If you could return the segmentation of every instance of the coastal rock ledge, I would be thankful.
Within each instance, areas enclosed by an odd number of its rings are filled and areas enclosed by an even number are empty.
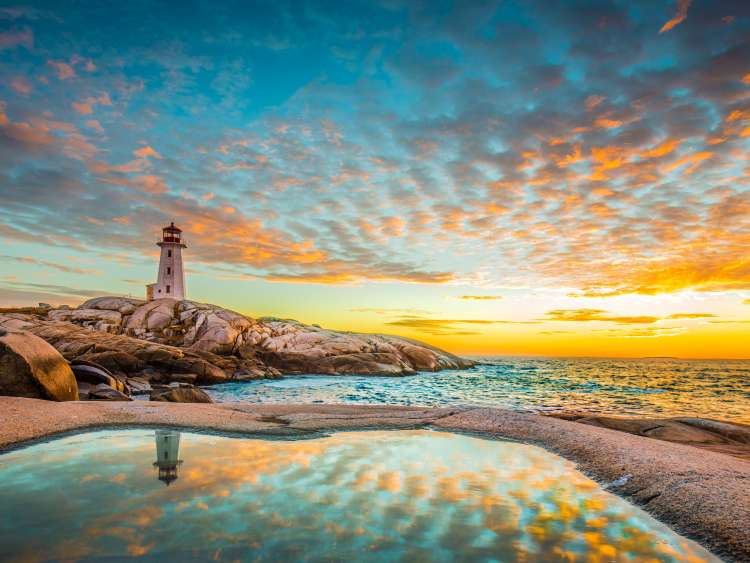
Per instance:
[[[338,332],[289,320],[270,318],[255,319],[217,306],[185,300],[161,299],[148,302],[125,297],[99,297],[87,301],[77,308],[40,309],[32,313],[6,312],[0,314],[0,328],[27,331],[49,342],[69,361],[80,360],[97,363],[119,376],[144,378],[149,381],[169,381],[172,374],[195,374],[195,383],[200,384],[278,377],[282,374],[374,375],[401,376],[424,370],[433,371],[471,367],[473,362],[420,342],[395,336]]]

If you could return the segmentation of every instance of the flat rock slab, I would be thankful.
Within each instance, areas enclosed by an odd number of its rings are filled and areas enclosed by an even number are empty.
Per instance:
[[[727,560],[750,561],[750,462],[722,453],[597,426],[560,419],[496,409],[464,408],[423,408],[388,406],[330,405],[263,405],[240,403],[203,404],[157,403],[152,402],[110,403],[73,402],[62,403],[11,397],[0,397],[0,449],[54,434],[88,428],[123,425],[155,425],[209,429],[258,435],[297,436],[329,431],[376,428],[387,429],[430,427],[448,431],[477,433],[536,444],[578,463],[580,469],[600,481],[608,489],[628,498],[681,533],[700,542]]]

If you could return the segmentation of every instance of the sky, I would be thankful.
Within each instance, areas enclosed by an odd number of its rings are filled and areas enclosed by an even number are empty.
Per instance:
[[[104,293],[145,297],[145,284],[155,282],[160,228],[173,221],[184,230],[188,297],[252,315],[291,318],[336,329],[406,335],[464,354],[750,358],[750,4],[744,0],[501,1],[203,2],[59,2],[0,5],[0,305],[75,304]]]

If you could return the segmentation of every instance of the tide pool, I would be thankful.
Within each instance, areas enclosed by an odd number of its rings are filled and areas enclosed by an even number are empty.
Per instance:
[[[86,432],[0,454],[0,557],[3,561],[86,560],[135,557],[156,561],[231,560],[266,561],[718,561],[711,554],[577,471],[574,464],[535,446],[426,430],[350,432],[293,441],[259,439],[148,429]]]

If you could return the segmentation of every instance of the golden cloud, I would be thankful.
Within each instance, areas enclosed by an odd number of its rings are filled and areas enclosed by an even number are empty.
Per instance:
[[[597,321],[602,322],[612,322],[620,324],[648,324],[656,322],[661,318],[652,316],[619,316],[609,314],[606,310],[598,309],[559,309],[546,312],[546,320],[558,321],[587,322]]]
[[[439,319],[427,318],[415,315],[405,315],[395,320],[384,323],[388,325],[412,329],[423,333],[435,335],[473,335],[478,333],[463,329],[460,325],[483,326],[501,324],[540,324],[542,321],[519,321],[476,319]]]

